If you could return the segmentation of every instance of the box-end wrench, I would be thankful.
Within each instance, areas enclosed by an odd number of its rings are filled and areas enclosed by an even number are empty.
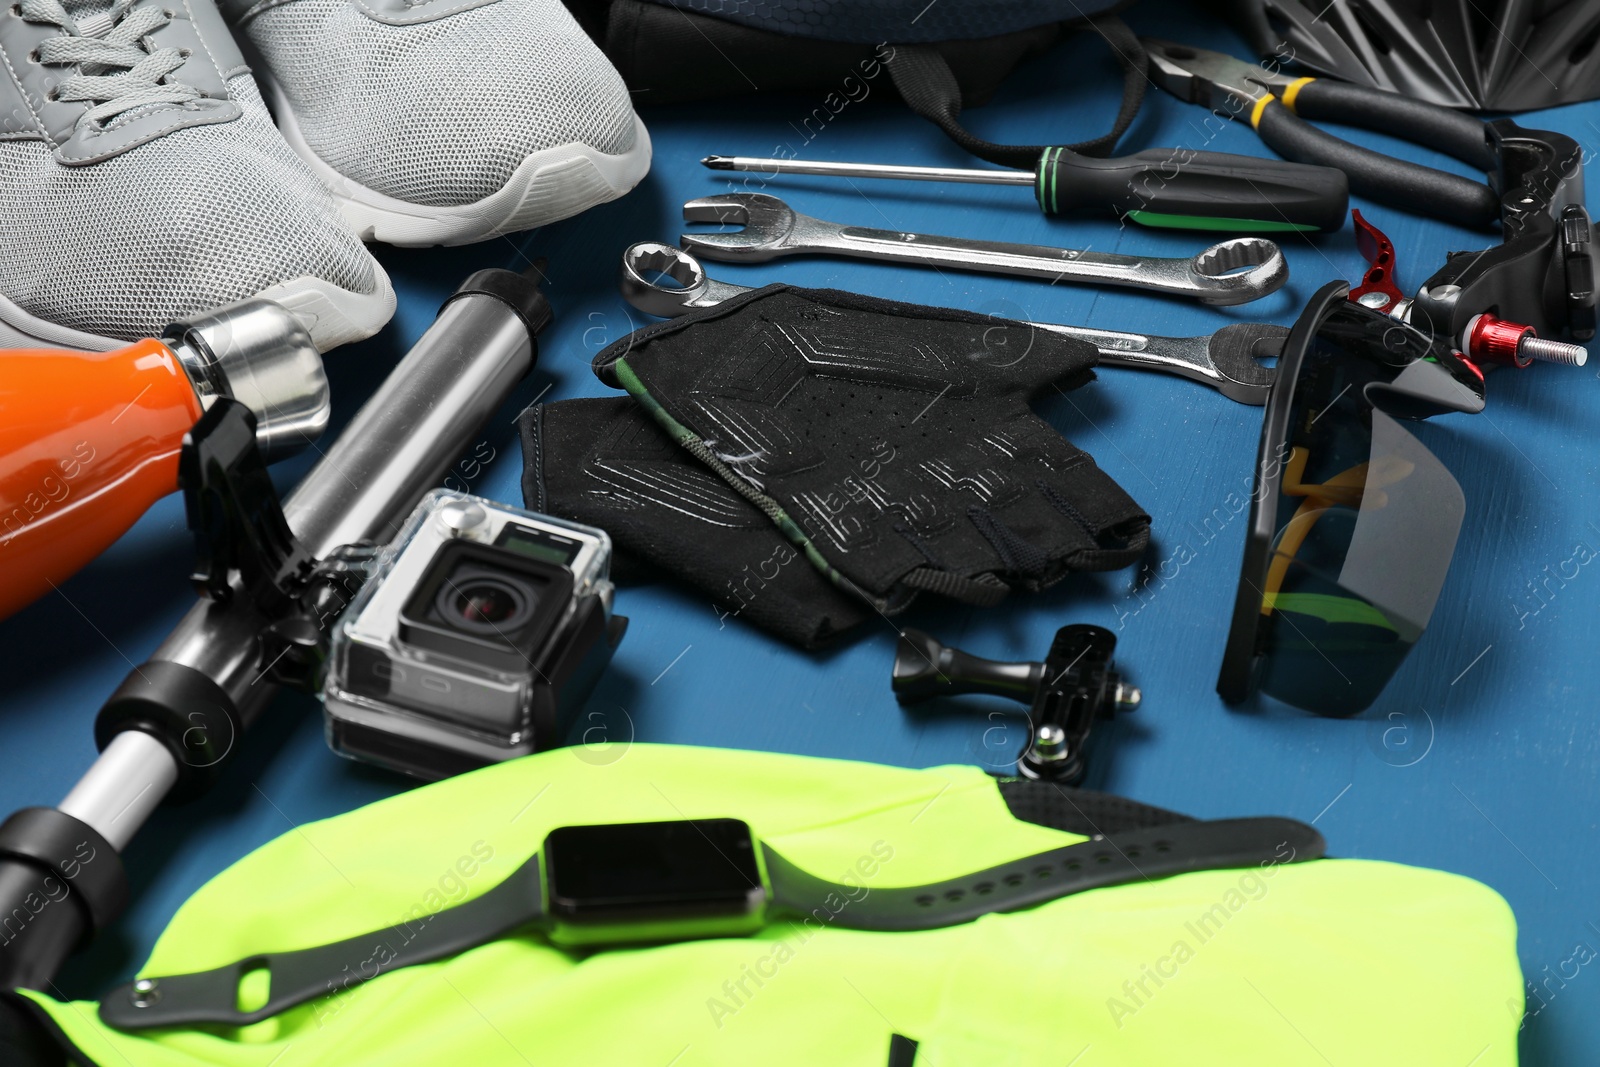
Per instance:
[[[1238,305],[1266,296],[1281,287],[1289,276],[1287,263],[1276,243],[1256,236],[1224,240],[1187,259],[1134,256],[1040,246],[935,236],[831,223],[796,212],[781,199],[766,194],[732,193],[694,199],[684,204],[684,220],[742,226],[741,231],[682,234],[682,248],[712,260],[732,262],[763,262],[786,255],[829,254],[1044,279],[1052,283],[1069,282],[1127,287],[1189,297],[1210,305]]]
[[[1258,406],[1265,403],[1276,372],[1260,361],[1280,354],[1289,329],[1265,323],[1235,323],[1208,337],[1172,338],[1042,323],[1026,323],[1036,328],[1090,342],[1098,347],[1101,365],[1164,372],[1206,384],[1236,402]],[[642,241],[625,250],[620,269],[620,289],[629,303],[646,314],[668,318],[719,304],[752,289],[710,278],[694,255],[669,245]]]

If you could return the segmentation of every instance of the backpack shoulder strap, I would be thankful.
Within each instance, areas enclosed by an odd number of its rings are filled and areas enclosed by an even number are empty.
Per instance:
[[[1034,168],[1048,145],[1015,146],[993,143],[978,137],[961,125],[962,96],[960,86],[945,57],[930,45],[897,45],[887,68],[897,89],[913,111],[939,126],[953,141],[972,154],[995,164],[1024,169]],[[1083,22],[1102,36],[1110,46],[1124,72],[1123,99],[1111,131],[1095,139],[1064,146],[1080,154],[1107,157],[1139,111],[1148,85],[1148,56],[1132,29],[1117,15],[1090,16]]]

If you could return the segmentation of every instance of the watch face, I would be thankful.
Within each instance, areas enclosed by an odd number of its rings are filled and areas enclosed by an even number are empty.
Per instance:
[[[543,853],[551,916],[570,923],[648,922],[725,915],[745,916],[759,909],[765,897],[753,840],[747,824],[734,818],[564,827],[552,831],[545,840]]]

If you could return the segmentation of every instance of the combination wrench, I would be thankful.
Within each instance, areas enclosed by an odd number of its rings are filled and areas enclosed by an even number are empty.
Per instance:
[[[1089,342],[1099,349],[1101,365],[1160,372],[1180,376],[1209,386],[1235,402],[1259,406],[1265,403],[1276,372],[1260,361],[1278,356],[1290,330],[1266,323],[1234,323],[1207,337],[1173,338],[1031,322],[1028,326]],[[695,310],[712,307],[752,289],[710,278],[692,253],[656,241],[633,244],[623,253],[619,282],[624,299],[643,313],[664,318],[678,317]]]
[[[1275,292],[1288,278],[1288,264],[1276,243],[1259,237],[1239,237],[1216,243],[1189,259],[1134,256],[1041,246],[935,236],[832,223],[796,212],[781,199],[767,194],[730,193],[694,199],[683,205],[684,220],[743,226],[739,231],[687,233],[680,238],[683,248],[713,261],[762,262],[787,255],[826,254],[1039,278],[1052,282],[1070,282],[1128,287],[1194,298],[1206,304],[1222,306],[1246,303]]]

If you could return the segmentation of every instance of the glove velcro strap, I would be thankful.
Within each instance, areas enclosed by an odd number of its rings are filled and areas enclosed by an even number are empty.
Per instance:
[[[913,589],[930,592],[974,606],[985,607],[995,606],[1005,599],[1011,589],[988,573],[975,578],[964,578],[949,572],[927,567],[921,567],[908,572],[901,580],[904,585]]]

